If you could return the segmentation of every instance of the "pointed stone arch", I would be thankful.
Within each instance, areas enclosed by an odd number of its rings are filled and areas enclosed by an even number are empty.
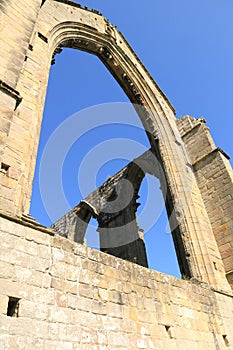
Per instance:
[[[132,102],[136,104],[136,109],[147,133],[153,151],[160,160],[166,179],[166,185],[169,189],[166,201],[171,227],[176,244],[179,248],[183,269],[183,274],[216,285],[220,280],[222,285],[226,284],[221,258],[216,243],[213,239],[213,234],[209,219],[182,140],[176,126],[173,107],[154,81],[128,44],[123,35],[102,16],[94,11],[83,8],[78,4],[63,0],[47,0],[41,8],[30,41],[22,70],[18,78],[16,89],[22,97],[22,102],[12,114],[12,120],[11,127],[7,136],[3,158],[10,159],[10,150],[24,149],[21,163],[13,162],[17,176],[13,183],[12,187],[16,197],[21,199],[17,206],[11,203],[9,211],[19,215],[29,211],[32,184],[45,97],[51,61],[56,53],[64,47],[70,47],[86,51],[98,56],[118,82]],[[28,128],[23,132],[22,139],[16,141],[14,127],[17,126],[19,113],[28,124]],[[217,260],[221,269],[216,271],[213,264]],[[23,176],[25,180],[23,187],[19,180]],[[29,156],[30,162],[25,161]]]

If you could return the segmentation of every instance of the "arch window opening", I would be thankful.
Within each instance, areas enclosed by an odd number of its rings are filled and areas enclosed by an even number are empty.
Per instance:
[[[130,107],[134,114],[133,118],[137,119],[136,126],[129,123],[118,123],[119,112],[125,114],[128,110],[118,109],[113,102],[113,107],[100,109],[100,113],[104,112],[110,116],[110,122],[103,125],[96,125],[88,130],[84,128],[85,132],[71,144],[62,161],[62,169],[57,169],[54,159],[46,164],[46,179],[41,182],[41,164],[45,150],[51,137],[74,113],[78,112],[75,128],[69,131],[68,137],[61,132],[59,142],[53,151],[53,158],[62,153],[63,144],[69,141],[70,135],[83,126],[85,122],[95,118],[95,111],[98,115],[99,108],[93,111],[90,119],[85,118],[89,106],[99,105],[115,101],[128,104],[129,100],[112,76],[97,57],[84,52],[66,48],[61,54],[55,56],[56,64],[52,66],[50,76],[43,121],[34,182],[31,209],[31,215],[44,225],[49,226],[65,215],[89,194],[113,176],[144,151],[150,148],[148,138],[132,105]],[[128,242],[117,242],[118,246],[110,247],[106,244],[105,224],[102,219],[98,218],[92,207],[83,221],[83,227],[79,226],[81,234],[77,239],[76,224],[73,220],[69,233],[63,226],[61,234],[78,242],[137,263],[138,255],[143,259],[141,265],[180,277],[171,238],[171,234],[167,233],[165,227],[168,223],[164,208],[163,213],[152,227],[148,231],[140,221],[141,212],[148,217],[153,216],[153,207],[148,209],[146,204],[150,190],[146,191],[146,177],[151,181],[152,176],[147,174],[143,181],[139,193],[141,206],[135,208],[134,215],[137,211],[138,220],[131,220],[136,236]],[[51,189],[58,176],[61,171],[62,189],[67,205],[60,205],[59,197],[57,193]],[[157,195],[158,180],[154,179],[154,188],[151,192],[151,196]],[[98,165],[92,169],[96,159],[100,160]],[[49,213],[48,207],[53,207],[53,214]],[[127,152],[133,143],[133,151]],[[46,188],[41,191],[41,185]],[[82,172],[82,165],[86,171]],[[80,190],[79,180],[82,184]],[[159,223],[159,228],[154,227]],[[85,114],[80,113],[83,109]],[[112,199],[114,203],[114,192]],[[107,229],[111,229],[111,224]],[[138,251],[135,256],[134,251]]]
[[[100,244],[98,230],[97,232],[98,227],[98,223],[96,219],[92,217],[90,221],[86,231],[84,240],[84,244],[91,248],[95,249],[100,250]]]
[[[139,227],[145,230],[144,239],[147,251],[148,265],[152,269],[181,278],[181,274],[170,227],[167,213],[159,179],[152,175],[146,173],[146,175],[142,182],[139,192],[139,197],[138,201],[142,204],[138,208],[138,212],[137,212]]]

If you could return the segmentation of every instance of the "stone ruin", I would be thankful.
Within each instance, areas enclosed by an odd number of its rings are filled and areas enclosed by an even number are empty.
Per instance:
[[[0,289],[0,349],[55,349],[134,350],[138,349],[195,350],[212,350],[233,349],[233,306],[232,302],[233,270],[233,200],[232,171],[228,156],[214,144],[205,120],[187,116],[176,120],[174,109],[120,32],[99,13],[68,0],[4,0],[0,2],[1,14],[1,47],[4,53],[0,58],[1,73],[0,82],[1,147],[0,174],[1,218]],[[50,228],[44,227],[29,216],[30,202],[33,178],[50,66],[55,62],[55,56],[65,47],[82,50],[96,55],[111,72],[136,108],[147,134],[151,147],[150,151],[133,161],[77,205],[74,209]],[[160,179],[182,277],[182,280],[147,268],[146,248],[136,219],[137,195],[142,179],[147,171]],[[91,216],[97,217],[99,227],[101,252],[83,245],[86,227]],[[124,202],[124,184],[131,182],[132,200],[122,209],[113,208],[118,198]],[[157,158],[159,168],[150,159],[151,153]],[[191,182],[192,190],[188,193],[187,189]],[[125,229],[122,241],[122,224]]]

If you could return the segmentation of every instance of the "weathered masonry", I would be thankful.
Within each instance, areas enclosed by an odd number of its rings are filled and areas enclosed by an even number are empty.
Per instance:
[[[90,10],[68,0],[1,0],[0,5],[1,13],[0,100],[1,123],[0,127],[1,149],[0,170],[1,228],[0,277],[0,349],[85,349],[106,350],[121,349],[212,350],[233,349],[233,253],[233,176],[227,155],[214,144],[204,120],[186,116],[178,121],[175,117],[173,108],[121,34],[98,11]],[[63,47],[83,50],[98,56],[115,78],[135,106],[146,131],[151,145],[151,152],[156,158],[162,171],[154,174],[159,178],[164,196],[180,267],[184,279],[179,279],[147,269],[143,243],[138,232],[133,242],[140,241],[122,252],[114,250],[111,255],[88,248],[81,244],[89,215],[99,215],[100,231],[111,224],[93,204],[92,197],[83,200],[73,213],[72,225],[67,238],[57,235],[54,229],[45,228],[28,217],[33,178],[43,110],[50,67],[56,55]],[[127,168],[136,195],[141,178],[140,163]],[[124,219],[132,214],[130,233],[136,233],[136,210],[133,202],[124,213]],[[113,239],[102,232],[103,248],[108,248]],[[102,190],[113,190],[118,174]],[[143,266],[131,262],[133,256],[138,258]],[[102,197],[95,196],[96,204]]]

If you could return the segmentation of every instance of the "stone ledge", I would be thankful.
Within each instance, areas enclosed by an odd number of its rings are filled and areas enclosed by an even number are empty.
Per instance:
[[[214,291],[214,292],[228,297],[233,298],[233,291],[232,293],[223,291],[219,289],[211,287],[211,290]]]
[[[11,214],[4,212],[0,210],[0,217],[2,217],[5,219],[7,219],[14,222],[34,229],[48,234],[52,236],[56,235],[55,234],[55,231],[42,225],[35,221],[34,223],[32,220],[25,220],[23,216],[21,217]]]
[[[16,100],[15,111],[21,102],[22,100],[22,98],[19,92],[6,83],[4,81],[0,80],[0,90],[3,91],[3,92]]]
[[[196,166],[203,161],[207,159],[210,155],[214,155],[214,154],[219,152],[226,157],[227,161],[228,160],[231,158],[220,148],[218,147],[216,148],[207,154],[205,155],[194,163],[192,164],[194,168]]]

